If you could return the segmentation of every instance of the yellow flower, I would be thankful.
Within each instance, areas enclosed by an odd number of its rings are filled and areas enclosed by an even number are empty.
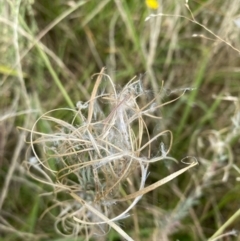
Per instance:
[[[156,0],[145,0],[145,2],[148,8],[154,9],[158,9],[159,5],[158,1]]]

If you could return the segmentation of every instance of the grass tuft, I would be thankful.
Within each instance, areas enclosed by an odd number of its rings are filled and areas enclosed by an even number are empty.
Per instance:
[[[151,185],[145,187],[148,171],[148,166],[152,163],[169,159],[168,154],[172,144],[172,134],[168,129],[151,136],[148,129],[149,119],[158,120],[162,118],[155,115],[156,110],[176,99],[160,105],[156,105],[156,98],[152,99],[149,103],[140,105],[142,99],[146,94],[141,81],[134,78],[125,85],[121,90],[117,90],[110,77],[104,73],[104,68],[98,75],[89,101],[85,102],[79,101],[77,105],[77,110],[69,109],[56,109],[41,115],[35,123],[31,131],[30,141],[34,157],[26,164],[31,176],[42,183],[50,185],[53,189],[52,193],[54,204],[45,211],[44,215],[52,209],[58,207],[58,213],[55,219],[55,228],[57,233],[73,237],[84,235],[89,238],[97,234],[101,236],[107,234],[109,225],[113,228],[122,236],[128,240],[133,240],[116,222],[129,216],[128,212],[133,208],[143,195],[166,183],[197,164],[195,160],[187,167],[170,175]],[[152,145],[162,137],[169,135],[170,144],[168,150],[165,150],[162,142],[160,155],[152,157]],[[56,130],[52,134],[36,131],[35,127],[42,121],[47,122],[51,126],[55,126]],[[74,116],[70,122],[50,116],[58,111],[65,112],[69,116]],[[126,210],[115,212],[115,206],[120,202],[125,202],[134,199]],[[100,89],[101,82],[108,81],[111,87],[108,92]],[[141,176],[138,186],[133,186],[135,174]],[[130,192],[135,189],[139,191]],[[37,152],[42,153],[41,157]],[[38,171],[39,175],[34,172]]]

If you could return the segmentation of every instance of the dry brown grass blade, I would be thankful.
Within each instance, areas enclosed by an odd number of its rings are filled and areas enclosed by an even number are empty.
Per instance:
[[[127,233],[112,221],[109,219],[104,215],[93,207],[78,196],[74,193],[70,193],[71,196],[80,203],[85,206],[86,206],[86,208],[95,214],[99,217],[105,222],[118,232],[122,237],[129,241],[134,241]],[[72,218],[77,222],[83,223],[82,222],[82,221],[75,217]]]
[[[122,198],[115,200],[120,202],[130,200],[135,198],[139,196],[141,196],[163,185],[172,180],[181,174],[185,172],[189,169],[197,165],[198,164],[197,160],[194,159],[194,162],[188,166],[174,173],[173,173],[166,177],[149,186],[142,189],[132,194],[128,195],[123,198]]]
[[[90,100],[88,116],[88,123],[91,123],[93,113],[94,101],[97,94],[97,91],[101,82],[103,73],[104,73],[105,69],[106,68],[102,68],[100,73],[99,74],[93,89]]]

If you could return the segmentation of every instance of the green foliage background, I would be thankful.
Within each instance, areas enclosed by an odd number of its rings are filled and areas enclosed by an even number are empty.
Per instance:
[[[150,127],[153,133],[156,129],[168,129],[172,131],[174,138],[171,155],[180,160],[189,155],[195,156],[199,161],[199,165],[173,181],[145,196],[133,212],[138,218],[134,224],[127,220],[122,222],[127,232],[138,240],[157,240],[157,236],[164,240],[207,240],[217,231],[228,234],[220,240],[240,240],[237,236],[231,236],[230,230],[240,231],[238,212],[240,195],[239,175],[240,161],[239,156],[240,116],[239,90],[240,68],[239,48],[240,28],[234,22],[239,16],[240,6],[237,0],[221,0],[189,1],[190,12],[183,1],[159,1],[160,6],[158,10],[148,9],[144,1],[110,0],[69,1],[61,0],[48,1],[10,0],[0,2],[0,124],[0,188],[1,192],[0,221],[0,240],[76,240],[61,237],[54,230],[52,217],[47,215],[42,219],[38,218],[52,201],[39,195],[47,189],[29,177],[22,163],[32,156],[27,142],[28,132],[17,129],[17,125],[29,130],[38,116],[49,110],[60,107],[74,107],[78,100],[87,101],[89,98],[96,79],[90,77],[95,73],[99,73],[102,67],[107,67],[106,71],[118,86],[124,86],[133,76],[141,77],[144,87],[152,94],[158,95],[158,102],[165,102],[180,95],[183,90],[187,90],[183,97],[161,109],[162,122]],[[183,165],[161,163],[151,166],[148,180],[150,184],[179,169]],[[122,240],[112,229],[107,235],[106,240]],[[52,127],[44,123],[38,126],[39,130],[52,131]],[[148,15],[162,13],[167,15],[145,20]],[[230,224],[221,231],[221,226],[230,219]],[[160,91],[164,79],[164,92]],[[231,216],[237,213],[236,217],[231,221]],[[81,236],[78,240],[85,240]],[[64,117],[59,114],[58,118]]]

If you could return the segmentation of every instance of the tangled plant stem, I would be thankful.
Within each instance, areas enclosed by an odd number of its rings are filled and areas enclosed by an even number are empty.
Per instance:
[[[161,117],[155,116],[154,112],[162,106],[178,99],[180,97],[160,105],[156,105],[154,97],[147,105],[139,106],[139,99],[146,94],[139,80],[132,79],[121,91],[117,91],[110,77],[104,73],[104,68],[98,76],[89,101],[85,103],[78,102],[77,110],[67,109],[59,109],[50,111],[42,115],[33,126],[31,133],[31,146],[36,158],[36,164],[28,164],[29,171],[32,166],[42,174],[43,179],[35,175],[36,179],[52,186],[55,203],[52,208],[59,207],[59,212],[55,225],[57,232],[65,236],[73,236],[84,235],[90,238],[95,232],[106,234],[108,225],[115,229],[119,234],[128,240],[133,240],[114,222],[128,216],[128,212],[132,209],[144,194],[155,189],[179,175],[197,164],[196,159],[188,166],[168,176],[145,188],[145,184],[149,164],[165,159],[174,160],[168,154],[172,144],[172,136],[171,131],[167,130],[161,132],[152,137],[149,132],[146,119],[161,119]],[[169,150],[164,150],[160,156],[152,158],[152,144],[168,134],[170,138]],[[56,125],[58,131],[52,134],[34,131],[39,121],[46,121]],[[128,193],[128,186],[132,185],[131,178],[138,169],[141,173],[141,180],[137,191],[123,196],[123,193]],[[72,123],[49,116],[57,111],[66,111],[74,115]],[[109,93],[98,94],[103,77],[108,79],[113,91]],[[114,208],[116,203],[131,200],[134,200],[126,210],[118,214]],[[65,201],[58,198],[61,192],[66,195]],[[42,156],[38,156],[36,146],[41,150]],[[160,142],[162,151],[164,149],[163,142]],[[46,213],[52,209],[48,208]]]

